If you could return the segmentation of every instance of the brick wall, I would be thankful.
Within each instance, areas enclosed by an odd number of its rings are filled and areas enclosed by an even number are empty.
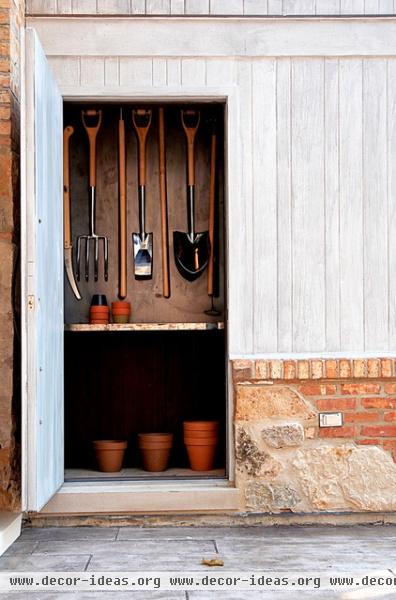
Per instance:
[[[19,30],[23,17],[23,3],[18,0],[0,0],[0,265],[0,372],[1,376],[0,393],[0,509],[18,510],[20,498],[19,436],[18,431],[20,398],[19,393],[19,367],[20,361],[18,331],[18,310],[15,306],[18,295],[19,191],[19,103],[20,88],[19,45]]]
[[[362,360],[309,360],[289,361],[239,360],[233,361],[233,374],[235,401],[236,481],[245,496],[246,508],[272,512],[287,510],[300,512],[326,510],[395,510],[396,462],[396,359],[378,358]],[[318,412],[342,412],[343,426],[319,428]]]

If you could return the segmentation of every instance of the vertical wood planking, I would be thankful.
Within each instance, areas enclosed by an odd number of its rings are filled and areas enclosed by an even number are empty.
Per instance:
[[[278,247],[278,281],[277,286],[278,308],[278,352],[290,352],[293,346],[292,334],[293,328],[292,265],[292,248],[291,244],[292,226],[291,203],[291,113],[291,59],[279,59],[277,63],[277,112],[276,116],[277,126],[277,185],[278,207],[278,225],[277,229]]]
[[[335,15],[340,14],[340,0],[316,0],[316,4],[315,11],[317,15]]]
[[[340,0],[341,4],[340,5],[340,11],[342,15],[351,14],[359,14],[364,15],[364,0]]]
[[[146,10],[146,7],[145,0],[130,0],[131,4],[130,5],[130,13],[133,14],[145,14]]]
[[[379,0],[378,9],[378,14],[387,14],[391,15],[394,14],[394,1],[392,0]]]
[[[244,15],[268,15],[268,0],[244,0]]]
[[[146,0],[146,14],[170,14],[170,0]]]
[[[167,86],[167,63],[166,59],[153,59],[153,86]]]
[[[26,9],[28,14],[34,15],[35,14],[52,14],[56,13],[57,9],[56,0],[28,0]]]
[[[209,0],[185,0],[185,14],[202,14],[209,15]]]
[[[96,14],[97,10],[97,5],[96,0],[72,0],[72,8],[73,14]]]
[[[315,14],[315,0],[283,0],[283,14],[290,15],[311,15]]]
[[[171,0],[171,14],[176,15],[183,15],[185,12],[185,4],[184,0]]]
[[[97,0],[97,12],[100,14],[129,14],[129,0]]]
[[[387,104],[388,122],[387,129],[388,141],[387,145],[388,157],[388,219],[389,235],[388,242],[389,264],[389,294],[388,298],[389,314],[389,348],[393,350],[396,346],[396,235],[393,234],[396,230],[396,204],[395,200],[396,196],[396,59],[388,59],[387,70]]]
[[[80,82],[81,86],[98,85],[104,85],[105,81],[105,65],[103,57],[91,57],[81,56],[81,76]]]
[[[75,57],[50,57],[49,62],[57,80],[62,81],[62,84],[67,85],[73,85],[77,86],[80,84],[79,77],[79,58]]]
[[[253,352],[273,352],[277,347],[277,224],[276,117],[276,61],[272,59],[257,61],[253,64],[252,92],[253,100],[252,112],[254,126],[253,157],[253,206],[254,240],[253,256],[254,264],[254,279],[253,302],[254,309],[253,322],[254,339]]]
[[[253,204],[252,197],[253,193],[252,168],[252,64],[247,61],[239,61],[237,65],[237,79],[240,92],[239,97],[239,123],[230,124],[236,129],[228,132],[229,137],[228,150],[229,169],[233,174],[233,181],[239,182],[228,190],[228,200],[229,214],[228,218],[229,230],[228,234],[229,266],[228,274],[229,296],[229,342],[230,354],[236,355],[251,353],[253,349],[253,279],[255,266],[253,262]],[[243,156],[244,160],[240,161],[239,156]]]
[[[342,350],[362,350],[364,346],[364,336],[363,259],[364,255],[363,240],[362,160],[362,61],[358,59],[342,59],[340,63],[339,81],[340,107],[340,307],[341,311],[340,320],[341,338],[340,342]]]
[[[388,350],[388,234],[387,161],[387,109],[386,60],[371,59],[363,61],[363,125],[363,176],[364,266],[364,288],[365,348],[376,350]]]
[[[370,15],[378,14],[379,8],[379,0],[364,0],[364,11],[366,15]]]
[[[180,86],[182,81],[181,76],[181,59],[167,59],[167,82],[168,86]]]
[[[126,58],[122,57],[119,59],[120,77],[120,86],[133,86],[137,87],[142,86],[151,86],[152,84],[153,71],[152,66],[153,66],[152,59],[146,58]]]
[[[313,351],[325,350],[325,304],[324,243],[324,170],[323,152],[324,138],[324,59],[300,60],[292,60],[292,134],[291,138],[292,170],[292,201],[293,305],[293,350],[299,352],[309,349]]]
[[[181,65],[182,73],[182,86],[198,86],[206,84],[206,61],[202,59],[192,58],[194,59],[183,59]]]
[[[210,86],[226,85],[230,86],[235,83],[235,76],[236,64],[235,60],[231,58],[232,59],[208,59],[206,62],[206,75],[207,85]]]
[[[283,4],[282,0],[268,0],[268,15],[282,15],[283,9]]]
[[[119,62],[118,58],[105,58],[105,86],[115,86],[119,85]]]
[[[210,14],[229,15],[243,15],[243,0],[227,0],[225,3],[224,0],[210,0]]]
[[[339,59],[325,59],[325,137],[324,152],[325,174],[325,288],[326,296],[325,300],[326,312],[326,351],[340,351],[340,258],[339,237],[340,217],[339,194]]]
[[[72,12],[72,0],[57,0],[57,13],[60,14],[71,14]]]

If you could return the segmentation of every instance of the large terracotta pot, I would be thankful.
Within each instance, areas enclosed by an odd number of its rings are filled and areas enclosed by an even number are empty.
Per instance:
[[[119,440],[98,440],[92,442],[94,447],[98,469],[102,472],[117,472],[121,470],[125,451],[127,447],[127,441]]]
[[[157,472],[166,471],[168,463],[173,441],[173,434],[169,433],[143,433],[138,435],[138,444],[141,454],[144,470],[150,472]]]
[[[184,441],[192,470],[197,471],[208,471],[213,469],[218,439],[219,421],[186,421],[183,423],[184,433]]]

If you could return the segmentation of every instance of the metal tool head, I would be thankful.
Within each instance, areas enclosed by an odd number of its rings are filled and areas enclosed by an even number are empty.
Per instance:
[[[98,282],[99,260],[99,245],[100,241],[103,241],[104,251],[104,278],[106,282],[108,279],[108,239],[106,236],[96,235],[91,236],[89,235],[80,235],[77,239],[77,257],[76,261],[77,265],[77,280],[80,281],[81,271],[80,273],[81,257],[81,247],[83,242],[85,242],[85,280],[89,282],[89,266],[90,242],[93,242],[94,246],[94,280]]]
[[[210,253],[210,244],[208,232],[195,233],[193,239],[188,233],[177,231],[173,232],[174,253],[176,265],[181,275],[186,279],[190,281],[197,279],[203,272],[207,266]]]
[[[73,266],[72,247],[64,248],[64,261],[66,274],[71,288],[75,296],[79,300],[83,299],[80,293],[76,282],[74,277]]]
[[[142,234],[137,233],[133,233],[132,235],[134,259],[134,274],[136,279],[150,279],[152,276],[153,250],[153,233],[147,233]]]

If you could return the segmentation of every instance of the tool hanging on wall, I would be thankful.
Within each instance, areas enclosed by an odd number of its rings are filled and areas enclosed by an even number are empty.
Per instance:
[[[208,280],[207,293],[211,300],[211,308],[203,312],[209,316],[218,316],[222,313],[214,308],[215,282],[215,247],[216,249],[215,238],[216,208],[216,171],[217,149],[217,142],[216,119],[214,115],[209,121],[211,129],[210,171],[209,202],[209,227],[210,253],[208,265]]]
[[[152,279],[153,252],[153,234],[145,232],[145,197],[146,175],[146,141],[152,118],[152,111],[144,109],[133,109],[132,114],[133,123],[138,139],[138,188],[139,210],[139,233],[132,233],[134,260],[134,271],[136,279]]]
[[[85,280],[89,281],[89,266],[90,242],[94,241],[94,280],[98,282],[99,244],[103,240],[104,252],[104,280],[108,281],[108,237],[96,234],[96,138],[101,125],[102,117],[102,110],[83,110],[81,113],[83,125],[87,133],[89,142],[89,177],[90,199],[89,224],[89,234],[77,236],[77,279],[80,280],[81,245],[85,240]],[[96,123],[93,125],[88,125],[88,121]]]
[[[167,200],[166,164],[165,143],[164,107],[159,107],[159,178],[160,192],[161,214],[162,249],[163,286],[163,295],[166,299],[170,297],[170,284],[169,261],[169,244],[168,223]]]
[[[210,248],[209,235],[207,231],[199,233],[195,233],[195,217],[194,213],[195,207],[195,139],[200,121],[200,112],[196,110],[181,110],[181,117],[182,125],[185,132],[187,144],[187,209],[188,233],[177,231],[173,232],[175,260],[177,267],[181,275],[187,280],[192,281],[201,275],[207,266],[210,252]]]
[[[127,255],[126,220],[127,216],[126,199],[126,167],[125,144],[125,124],[123,117],[122,108],[120,109],[119,128],[119,151],[118,155],[119,163],[119,291],[118,295],[120,299],[124,299],[127,295]]]
[[[64,128],[63,137],[63,185],[64,227],[64,260],[65,268],[68,280],[75,297],[79,300],[82,298],[75,280],[73,270],[73,250],[71,234],[71,218],[70,195],[70,168],[69,151],[70,137],[74,134],[74,129],[71,125]]]

